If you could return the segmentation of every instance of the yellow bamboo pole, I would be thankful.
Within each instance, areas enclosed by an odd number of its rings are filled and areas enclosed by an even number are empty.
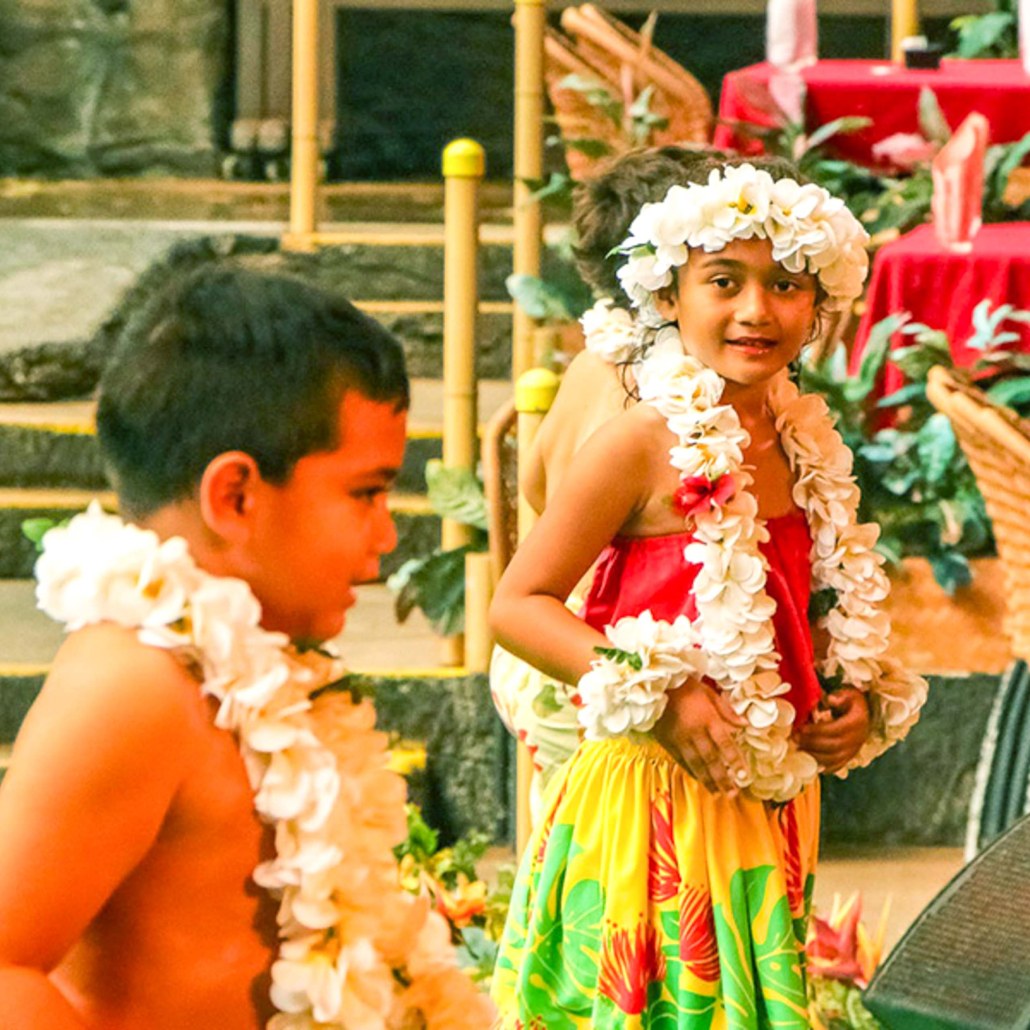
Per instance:
[[[545,0],[515,0],[514,183],[514,231],[513,270],[515,274],[538,276],[541,264],[542,215],[540,204],[530,199],[532,190],[528,182],[542,178],[543,162],[544,55]],[[534,321],[516,305],[513,317],[512,368],[515,381],[535,364],[533,333]]]
[[[892,0],[891,43],[891,53],[892,61],[900,64],[904,63],[904,53],[902,47],[902,41],[907,37],[919,35],[919,21],[917,0]]]
[[[289,231],[283,236],[283,249],[308,252],[315,250],[314,240],[319,167],[318,112],[319,71],[318,56],[319,0],[293,0],[291,178]]]
[[[482,147],[471,139],[460,139],[452,142],[443,150],[442,168],[445,181],[445,214],[443,360],[444,396],[443,463],[450,468],[475,469],[477,445],[477,394],[475,368],[476,324],[478,305],[478,192],[485,168],[485,155]],[[450,519],[443,519],[441,542],[443,549],[452,549],[470,543],[472,528]],[[459,637],[445,643],[443,661],[447,664],[463,664],[464,641]]]
[[[552,405],[559,383],[558,375],[547,369],[535,367],[525,372],[517,379],[515,387],[515,402],[518,415],[517,440],[519,468],[523,467],[533,440],[543,418]],[[525,745],[520,742],[517,746],[516,779],[516,846],[518,856],[523,853],[531,831],[530,790],[533,772],[532,761]],[[536,519],[536,513],[520,494],[518,504],[518,535],[520,541],[528,535]]]
[[[466,588],[465,605],[465,669],[471,673],[486,673],[489,668],[492,645],[492,635],[489,628],[488,611],[492,593],[493,573],[490,554],[486,551],[466,554],[465,573]]]

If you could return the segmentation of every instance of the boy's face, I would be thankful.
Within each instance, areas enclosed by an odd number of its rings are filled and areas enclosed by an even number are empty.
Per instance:
[[[343,627],[346,611],[355,602],[354,584],[378,578],[380,557],[396,547],[396,531],[387,508],[387,495],[400,470],[406,438],[406,410],[396,411],[394,402],[375,402],[353,389],[345,391],[340,406],[339,446],[332,451],[312,453],[300,459],[286,482],[278,486],[263,481],[251,548],[252,572],[246,577],[263,607],[263,627],[286,633],[295,641],[320,642],[335,636]]]

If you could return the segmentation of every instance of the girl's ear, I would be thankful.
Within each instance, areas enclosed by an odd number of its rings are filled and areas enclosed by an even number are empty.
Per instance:
[[[678,292],[674,285],[670,285],[661,288],[654,293],[654,305],[660,316],[668,322],[678,322]]]
[[[250,519],[255,507],[258,492],[263,482],[256,462],[251,455],[240,451],[231,451],[218,455],[206,466],[199,488],[199,501],[202,518],[209,529],[227,541],[239,543],[249,535]]]

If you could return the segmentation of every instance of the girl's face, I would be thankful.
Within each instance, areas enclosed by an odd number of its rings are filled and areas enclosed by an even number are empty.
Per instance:
[[[688,262],[679,268],[676,286],[658,296],[656,306],[662,316],[677,323],[685,351],[703,362],[730,383],[751,387],[770,379],[798,356],[814,325],[817,308],[816,276],[808,273],[790,273],[773,259],[768,239],[733,240],[722,250],[708,254],[700,249],[691,250]]]

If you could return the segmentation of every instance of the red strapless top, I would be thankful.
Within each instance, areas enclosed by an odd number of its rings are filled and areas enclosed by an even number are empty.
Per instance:
[[[686,562],[683,552],[692,535],[685,532],[657,537],[616,537],[600,556],[581,614],[587,623],[603,632],[605,626],[648,609],[656,619],[671,621],[683,613],[693,620],[696,616],[696,605],[691,590],[700,566]],[[780,673],[791,689],[787,697],[795,709],[797,726],[805,722],[820,699],[821,689],[815,674],[814,654],[807,614],[810,594],[810,557],[811,541],[804,513],[799,511],[765,521],[771,539],[760,547],[769,565],[766,590],[777,604],[773,619],[777,648],[781,655]]]

